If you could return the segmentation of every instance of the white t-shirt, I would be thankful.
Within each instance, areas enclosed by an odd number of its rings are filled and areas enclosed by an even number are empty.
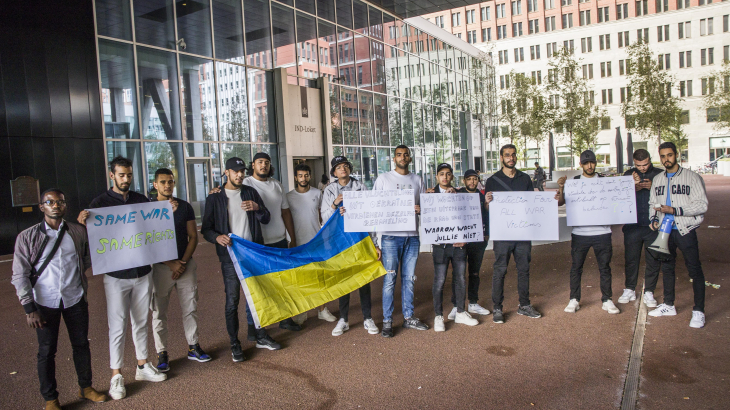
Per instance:
[[[248,225],[248,221],[247,212],[241,208],[242,201],[240,189],[232,190],[224,189],[228,199],[228,216],[230,232],[244,239],[251,241],[252,239],[251,232]]]
[[[260,181],[253,177],[248,177],[244,179],[243,184],[252,187],[256,189],[270,213],[271,217],[270,222],[261,226],[265,244],[271,244],[286,239],[286,230],[282,216],[281,209],[289,209],[289,204],[282,186],[280,182],[270,177],[265,181]]]
[[[375,190],[413,189],[415,204],[420,206],[420,194],[425,192],[425,187],[421,178],[419,175],[412,173],[402,175],[394,170],[380,175],[376,180],[372,189]],[[388,232],[382,232],[382,235],[399,236],[418,236],[418,226],[416,231]]]
[[[308,191],[304,193],[299,193],[295,189],[287,193],[286,197],[289,204],[293,220],[297,245],[302,245],[309,242],[321,228],[319,220],[319,208],[322,196],[322,192],[318,189],[310,187]]]
[[[593,226],[579,226],[573,227],[572,232],[573,234],[581,236],[594,236],[608,234],[612,233],[610,225],[597,225]],[[591,178],[587,178],[581,174],[580,179],[591,179]],[[598,178],[597,174],[593,178]]]

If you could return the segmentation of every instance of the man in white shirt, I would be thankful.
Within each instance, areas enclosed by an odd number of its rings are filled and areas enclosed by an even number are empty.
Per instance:
[[[88,334],[89,315],[88,311],[86,270],[91,267],[87,233],[83,226],[63,219],[67,209],[65,195],[59,189],[49,189],[42,194],[40,208],[44,215],[44,221],[20,233],[16,240],[13,267],[12,283],[16,287],[18,296],[27,316],[27,325],[35,329],[38,337],[38,373],[41,394],[46,401],[46,410],[60,410],[55,372],[55,362],[61,318],[65,322],[73,351],[73,359],[80,389],[79,397],[98,402],[107,401],[107,396],[99,393],[91,387],[92,379],[91,361]]]
[[[271,216],[270,222],[262,227],[265,246],[279,248],[297,247],[292,215],[285,191],[279,181],[273,178],[274,171],[271,165],[271,158],[267,153],[259,152],[253,158],[248,178],[244,179],[243,184],[254,188],[260,195]],[[289,318],[279,323],[279,328],[295,331],[300,331],[302,327]],[[287,234],[291,238],[291,242],[287,242]]]
[[[610,265],[612,254],[611,229],[610,225],[598,226],[577,226],[573,228],[571,246],[572,264],[570,274],[570,301],[564,312],[573,313],[580,309],[581,287],[581,280],[585,259],[591,247],[593,248],[600,274],[600,285],[602,296],[602,309],[611,314],[619,314],[619,310],[612,301],[612,293],[611,282],[612,278]],[[575,179],[602,177],[595,172],[596,164],[596,156],[591,150],[585,150],[580,157],[580,163],[584,173]],[[564,186],[567,177],[563,176],[558,181],[560,198],[558,204],[561,205],[565,204]]]
[[[294,228],[296,243],[301,244],[305,244],[315,237],[321,226],[321,219],[319,211],[322,196],[322,192],[318,189],[312,188],[310,184],[311,174],[311,168],[307,165],[302,163],[295,166],[294,173],[296,184],[295,189],[287,193],[287,200],[289,204],[294,224]],[[318,313],[318,317],[329,322],[334,322],[336,319],[329,311],[326,306],[322,305]],[[307,318],[307,313],[305,312],[294,318],[294,321],[301,325]]]

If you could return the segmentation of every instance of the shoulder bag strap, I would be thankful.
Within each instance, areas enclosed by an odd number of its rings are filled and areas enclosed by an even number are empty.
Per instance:
[[[513,191],[507,184],[498,177],[494,176],[495,181],[498,183],[508,191]]]
[[[66,232],[67,228],[65,222],[59,233],[56,241],[51,251],[46,259],[39,269],[33,271],[30,278],[32,287],[34,286],[40,276],[46,268],[55,255],[55,254],[60,246]]]

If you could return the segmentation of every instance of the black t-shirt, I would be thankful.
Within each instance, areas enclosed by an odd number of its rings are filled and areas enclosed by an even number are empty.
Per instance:
[[[177,210],[173,214],[175,229],[176,242],[178,251],[178,259],[182,258],[189,243],[189,240],[187,230],[187,222],[195,220],[194,210],[189,203],[179,198],[174,197],[172,198],[178,202]],[[149,199],[152,201],[157,201],[157,197],[155,196]]]
[[[515,170],[515,176],[511,178],[505,175],[503,171],[500,170],[487,179],[485,186],[485,192],[499,192],[510,191],[493,179],[497,178],[504,183],[513,191],[534,191],[534,189],[531,178],[526,174],[519,170]]]

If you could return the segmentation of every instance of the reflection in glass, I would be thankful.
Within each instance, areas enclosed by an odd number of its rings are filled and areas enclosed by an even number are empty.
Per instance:
[[[220,114],[220,124],[221,140],[226,141],[235,141],[246,142],[250,141],[248,103],[247,82],[246,68],[241,66],[230,64],[217,62],[215,67],[218,73],[218,93],[210,95],[211,99],[217,97]],[[213,105],[211,113],[215,113]]]
[[[340,84],[354,87],[357,83],[357,75],[355,67],[355,57],[354,36],[353,32],[337,27],[337,42],[339,69]]]
[[[176,2],[176,7],[178,38],[182,40],[186,43],[186,48],[179,48],[189,53],[212,57],[211,27],[210,18],[210,6],[208,1],[199,1],[185,0]]]
[[[357,84],[358,87],[364,89],[372,90],[372,78],[369,52],[370,50],[370,41],[368,38],[358,34],[355,39],[355,47],[358,51],[357,52]]]
[[[189,194],[188,201],[193,209],[197,224],[201,224],[204,213],[206,197],[211,186],[211,179],[210,160],[188,160],[186,170]]]
[[[422,66],[421,62],[418,58],[412,55],[409,55],[409,75],[411,83],[411,97],[415,100],[421,100],[421,86],[420,79],[422,71]]]
[[[269,14],[269,2],[264,0],[244,0],[244,14],[246,34],[246,50],[248,65],[264,68],[271,68],[272,57],[271,52],[271,30]]]
[[[368,17],[367,6],[362,1],[358,0],[353,0],[353,7],[354,29],[358,34],[368,34]]]
[[[383,26],[382,13],[378,9],[368,6],[369,16],[369,28],[367,34],[374,38],[379,40],[383,40]]]
[[[330,84],[329,89],[330,111],[332,134],[332,140],[333,144],[343,144],[342,121],[340,106],[340,87],[334,84]]]
[[[405,99],[401,99],[402,120],[403,138],[403,144],[409,147],[414,147],[413,124],[413,120],[412,107],[413,103],[409,100]]]
[[[317,45],[319,49],[319,64],[320,75],[328,78],[331,82],[337,75],[337,60],[336,53],[337,51],[335,35],[335,26],[326,22],[319,20],[319,38],[317,42]]]
[[[333,148],[333,152],[334,156],[339,156],[343,155],[343,147],[341,146],[334,146]]]
[[[337,8],[337,24],[341,25],[351,29],[353,28],[352,17],[352,0],[336,0]]]
[[[376,156],[376,152],[375,148],[363,148],[362,151],[362,181],[368,190],[372,188],[375,180],[378,176],[378,169]]]
[[[145,155],[148,179],[147,184],[147,190],[151,196],[157,193],[153,185],[155,172],[161,168],[165,168],[170,169],[173,173],[176,184],[173,190],[173,196],[184,199],[187,199],[184,168],[183,144],[178,142],[171,142],[145,142]]]
[[[242,4],[240,0],[213,0],[213,17],[215,40],[215,50],[216,58],[221,59],[234,61],[240,63],[246,63],[241,60],[244,55],[243,26],[242,21]]]
[[[353,167],[353,171],[351,175],[362,182],[363,168],[362,169],[361,151],[361,147],[345,146],[343,150],[344,152],[344,156],[352,163]]]
[[[139,134],[137,124],[135,79],[134,72],[133,51],[131,45],[99,39],[99,56],[105,130],[106,138],[131,139],[129,138],[139,139]]]
[[[390,145],[388,118],[387,97],[383,95],[373,94],[374,98],[375,124],[375,136],[376,144],[380,146],[386,146]]]
[[[137,53],[142,129],[143,137],[147,139],[160,139],[181,140],[180,122],[179,93],[176,58],[174,53],[151,49],[143,47],[137,47]]]
[[[317,39],[315,18],[307,15],[303,13],[297,12],[296,20],[297,34],[298,62],[298,75],[313,79],[319,77],[318,70],[318,54],[324,54],[323,48],[328,47],[324,41],[321,45]]]
[[[385,58],[385,45],[377,41],[371,41],[372,75],[372,90],[381,93],[387,93],[386,87]]]
[[[423,108],[423,122],[424,134],[425,146],[428,150],[432,150],[434,147],[434,143],[435,139],[433,121],[433,107],[424,103]]]
[[[296,8],[314,15],[316,6],[315,4],[315,0],[296,0]]]
[[[279,170],[277,145],[271,144],[256,144],[252,146],[252,152],[255,157],[255,153],[266,153],[270,156],[271,160],[271,167],[274,171],[273,179],[281,180],[278,170]]]
[[[398,59],[400,55],[400,51],[395,46],[391,45],[385,44],[384,48],[385,54],[385,74],[387,93],[394,96],[400,96],[399,83],[400,73],[398,65]]]
[[[374,122],[373,99],[372,93],[365,91],[359,91],[359,119],[361,142],[364,145],[375,145],[374,134]]]
[[[204,143],[186,143],[186,153],[188,157],[210,157],[210,144]]]
[[[251,149],[251,144],[233,144],[229,143],[227,144],[221,144],[222,148],[221,158],[223,165],[230,158],[234,157],[241,158],[245,162],[246,166],[249,166],[252,158]]]
[[[213,141],[217,139],[217,120],[215,98],[215,84],[213,78],[213,65],[212,61],[184,55],[180,55],[182,89],[183,121],[184,126],[183,131],[183,138],[189,140]]]
[[[252,142],[277,142],[277,137],[275,131],[275,115],[274,108],[269,106],[269,102],[274,103],[273,78],[273,72],[253,69],[247,69],[248,73],[248,87],[251,103],[251,119],[250,123]]]
[[[294,21],[294,10],[272,2],[272,20],[274,36],[274,67],[285,67],[288,74],[293,75],[297,75],[296,59]]]
[[[131,27],[130,6],[129,0],[95,0],[95,4],[97,24],[97,31],[99,35],[118,38],[132,41]]]
[[[386,148],[377,148],[377,171],[378,175],[385,173],[390,171],[392,162],[390,155],[390,149]]]
[[[173,4],[173,0],[133,0],[134,10],[134,23],[135,27],[136,41],[164,48],[175,49],[175,41]]]
[[[342,116],[344,121],[343,126],[344,143],[348,145],[359,145],[358,120],[358,108],[357,95],[356,91],[345,87],[340,87],[341,91],[341,96],[340,100],[342,112]]]
[[[423,130],[424,130],[423,123],[423,115],[422,104],[414,102],[412,106],[413,116],[413,128],[414,142],[414,146],[420,147],[424,147]]]
[[[122,156],[132,161],[134,178],[130,186],[130,190],[144,194],[143,187],[144,178],[142,164],[139,141],[132,142],[114,141],[107,141],[107,162],[111,162],[116,156]]]
[[[398,97],[388,97],[388,119],[390,135],[390,146],[396,146],[402,144],[402,139],[400,111],[400,105]]]
[[[323,18],[335,23],[335,11],[334,0],[317,0],[317,14],[319,18]]]

